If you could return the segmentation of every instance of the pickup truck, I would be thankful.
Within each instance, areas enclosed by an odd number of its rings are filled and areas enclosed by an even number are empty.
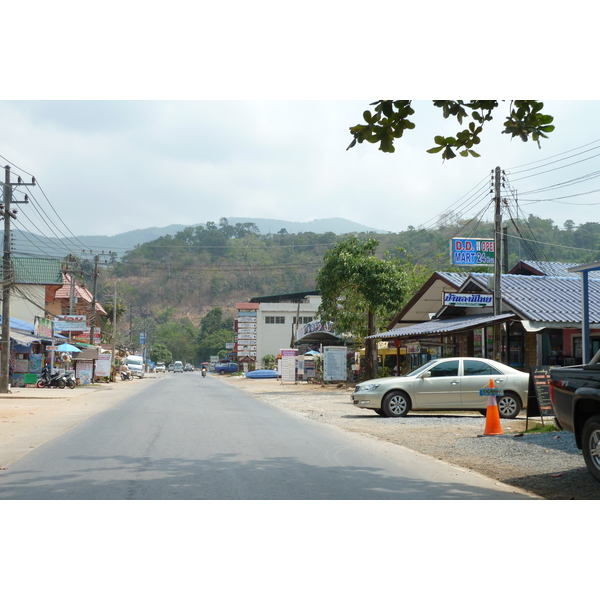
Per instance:
[[[588,469],[591,474],[596,480],[600,481],[600,364],[596,361],[600,358],[597,354],[589,364],[569,367],[555,367],[550,372],[550,396],[558,427],[574,434],[577,447],[581,449]]]
[[[237,373],[239,369],[237,363],[229,362],[231,363],[215,363],[215,372],[219,374],[232,373]]]

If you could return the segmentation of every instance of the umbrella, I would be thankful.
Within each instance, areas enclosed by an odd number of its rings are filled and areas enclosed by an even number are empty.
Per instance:
[[[62,352],[77,353],[81,352],[81,349],[78,348],[70,344],[66,343],[65,343],[63,344],[62,344],[57,347],[58,351]]]
[[[309,351],[304,354],[308,355],[311,355],[315,356],[320,355],[320,353],[316,351],[312,350]]]

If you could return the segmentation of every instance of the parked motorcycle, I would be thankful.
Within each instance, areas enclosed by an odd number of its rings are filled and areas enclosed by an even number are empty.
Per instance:
[[[63,375],[58,372],[51,374],[48,367],[44,367],[42,370],[41,375],[37,382],[36,387],[40,388],[49,387],[57,387],[61,389],[65,388],[67,384],[66,379]]]
[[[76,379],[73,373],[72,373],[68,375],[70,376],[65,377],[65,381],[67,386],[71,389],[75,388],[77,384]]]

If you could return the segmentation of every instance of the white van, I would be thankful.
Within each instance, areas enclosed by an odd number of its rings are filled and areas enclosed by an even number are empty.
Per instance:
[[[175,361],[173,364],[173,372],[176,373],[178,372],[183,373],[183,363],[180,361]]]
[[[124,363],[128,367],[132,374],[139,378],[143,378],[145,371],[145,366],[143,356],[139,355],[130,355],[125,358]]]

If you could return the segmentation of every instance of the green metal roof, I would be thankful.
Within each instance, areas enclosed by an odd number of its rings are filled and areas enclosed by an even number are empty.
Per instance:
[[[13,280],[15,284],[59,285],[63,284],[61,265],[62,266],[60,259],[53,258],[12,257],[12,261],[14,273]],[[4,279],[2,262],[0,259],[0,279]]]

